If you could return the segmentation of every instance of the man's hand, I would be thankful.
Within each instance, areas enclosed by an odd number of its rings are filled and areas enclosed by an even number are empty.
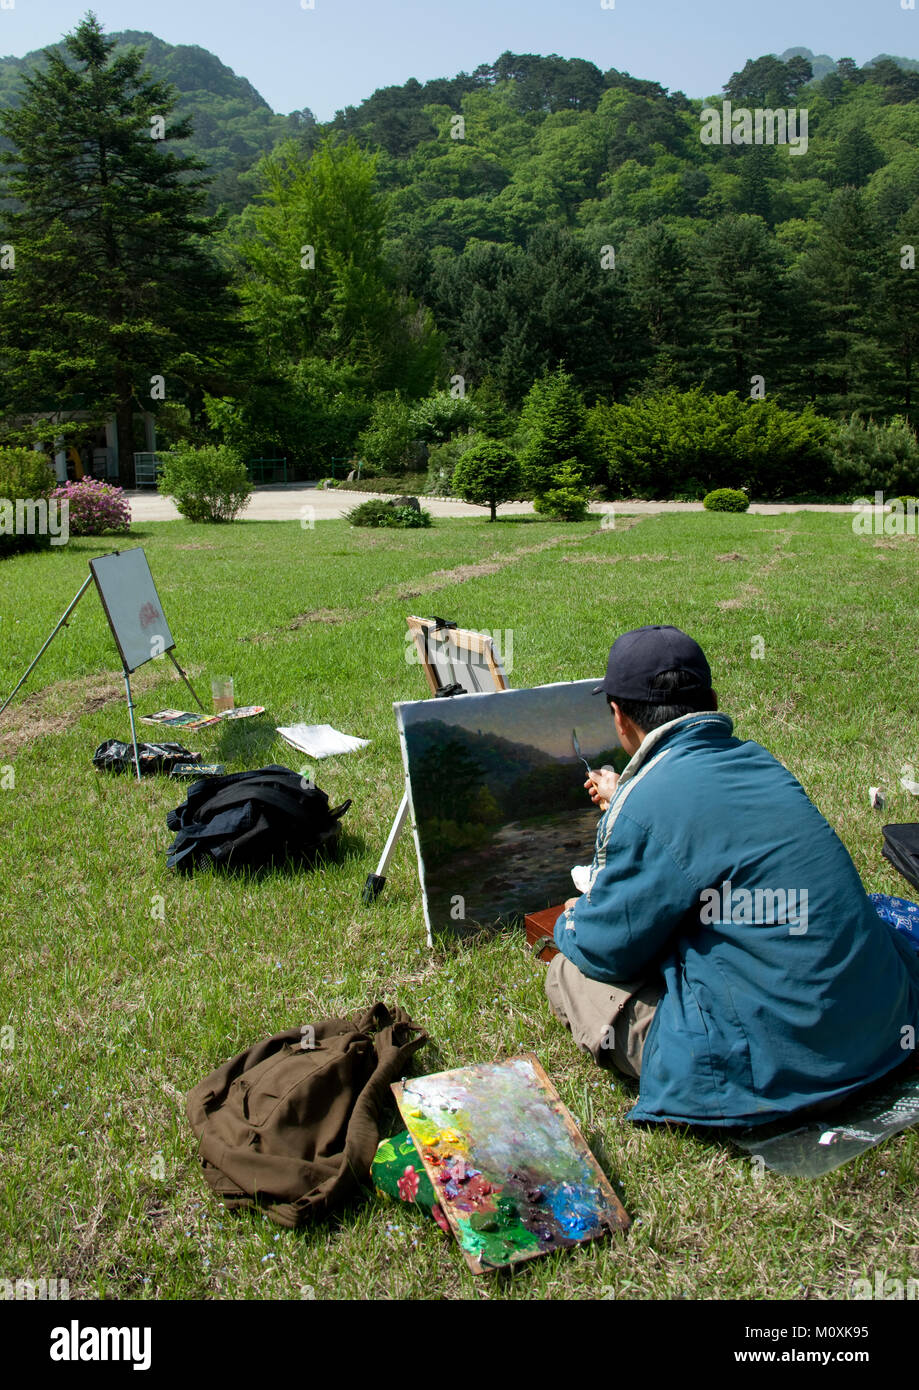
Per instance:
[[[564,908],[566,911],[574,907],[578,900],[578,897],[572,897],[565,901]]]
[[[606,767],[591,772],[584,785],[592,801],[603,811],[607,809],[618,784],[619,776],[613,769]]]

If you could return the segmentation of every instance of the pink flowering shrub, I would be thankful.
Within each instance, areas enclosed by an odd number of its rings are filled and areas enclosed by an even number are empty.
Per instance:
[[[100,480],[85,478],[56,487],[52,497],[69,503],[69,531],[72,536],[98,535],[107,532],[126,532],[130,530],[131,521],[130,502],[121,488]]]

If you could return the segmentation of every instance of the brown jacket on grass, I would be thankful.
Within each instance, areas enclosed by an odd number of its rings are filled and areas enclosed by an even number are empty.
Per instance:
[[[185,1109],[199,1141],[199,1155],[205,1179],[229,1208],[260,1207],[280,1226],[294,1227],[323,1214],[355,1192],[366,1178],[380,1137],[379,1122],[382,1109],[391,1102],[390,1083],[404,1076],[411,1056],[428,1038],[399,1007],[392,1012],[379,1002],[353,1019],[331,1018],[305,1028],[293,1028],[262,1041],[222,1065],[188,1094]]]

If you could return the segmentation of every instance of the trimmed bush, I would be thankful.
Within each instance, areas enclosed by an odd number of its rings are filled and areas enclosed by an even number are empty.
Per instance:
[[[181,515],[192,522],[224,522],[233,520],[245,507],[253,490],[243,462],[239,455],[227,446],[208,445],[195,448],[186,446],[166,454],[158,488],[160,493],[173,499]]]
[[[396,506],[381,499],[370,499],[356,507],[345,515],[351,526],[383,527],[390,528],[418,528],[429,527],[432,523],[431,514],[425,510],[406,505]]]
[[[38,548],[49,543],[48,535],[37,533],[34,528],[34,511],[32,535],[27,531],[28,517],[23,511],[23,504],[45,502],[51,498],[55,485],[55,475],[52,465],[46,456],[35,450],[25,448],[7,447],[0,449],[0,555],[7,555],[22,550]],[[20,526],[17,516],[17,503],[21,504],[18,510],[25,525]]]
[[[730,488],[721,488],[709,492],[703,500],[703,507],[707,510],[725,512],[743,512],[747,510],[750,504],[749,499],[744,492]]]
[[[447,390],[436,393],[416,403],[411,409],[410,418],[415,438],[423,441],[429,445],[443,443],[459,432],[467,430],[477,422],[478,413],[472,400],[469,396],[455,397]]]
[[[68,503],[69,533],[75,536],[100,535],[109,532],[123,533],[130,531],[131,521],[130,503],[123,489],[101,480],[84,478],[56,487],[52,496]]]
[[[573,522],[583,521],[587,515],[589,494],[575,460],[570,459],[561,464],[554,475],[553,486],[534,498],[534,511],[554,519]]]
[[[831,490],[831,449],[835,427],[809,410],[787,411],[771,400],[751,401],[734,394],[715,395],[698,388],[684,392],[673,390],[635,400],[627,405],[597,405],[590,414],[607,459],[611,489],[615,495],[667,499],[688,489],[708,491],[724,482],[746,490],[750,496],[770,500],[810,491],[825,494]]]
[[[833,444],[833,463],[838,488],[860,493],[886,492],[909,495],[919,480],[919,440],[907,420],[896,416],[884,425],[862,419],[856,412],[846,423],[838,427]]]
[[[452,485],[456,495],[471,504],[490,507],[490,521],[496,521],[496,505],[519,496],[521,480],[521,467],[516,455],[507,445],[497,440],[482,439],[461,455],[453,471]]]

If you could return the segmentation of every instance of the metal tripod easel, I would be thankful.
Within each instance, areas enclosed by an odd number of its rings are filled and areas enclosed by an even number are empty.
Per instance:
[[[68,625],[68,620],[89,586],[98,581],[90,561],[91,572],[14,689],[0,707],[1,715],[24,684],[59,631]],[[134,713],[135,709],[130,682],[131,669],[124,655],[113,623],[100,590],[100,598],[121,655],[137,780],[141,779],[140,765]],[[185,682],[199,707],[204,708],[187,675],[176,660],[170,647],[166,653]]]

